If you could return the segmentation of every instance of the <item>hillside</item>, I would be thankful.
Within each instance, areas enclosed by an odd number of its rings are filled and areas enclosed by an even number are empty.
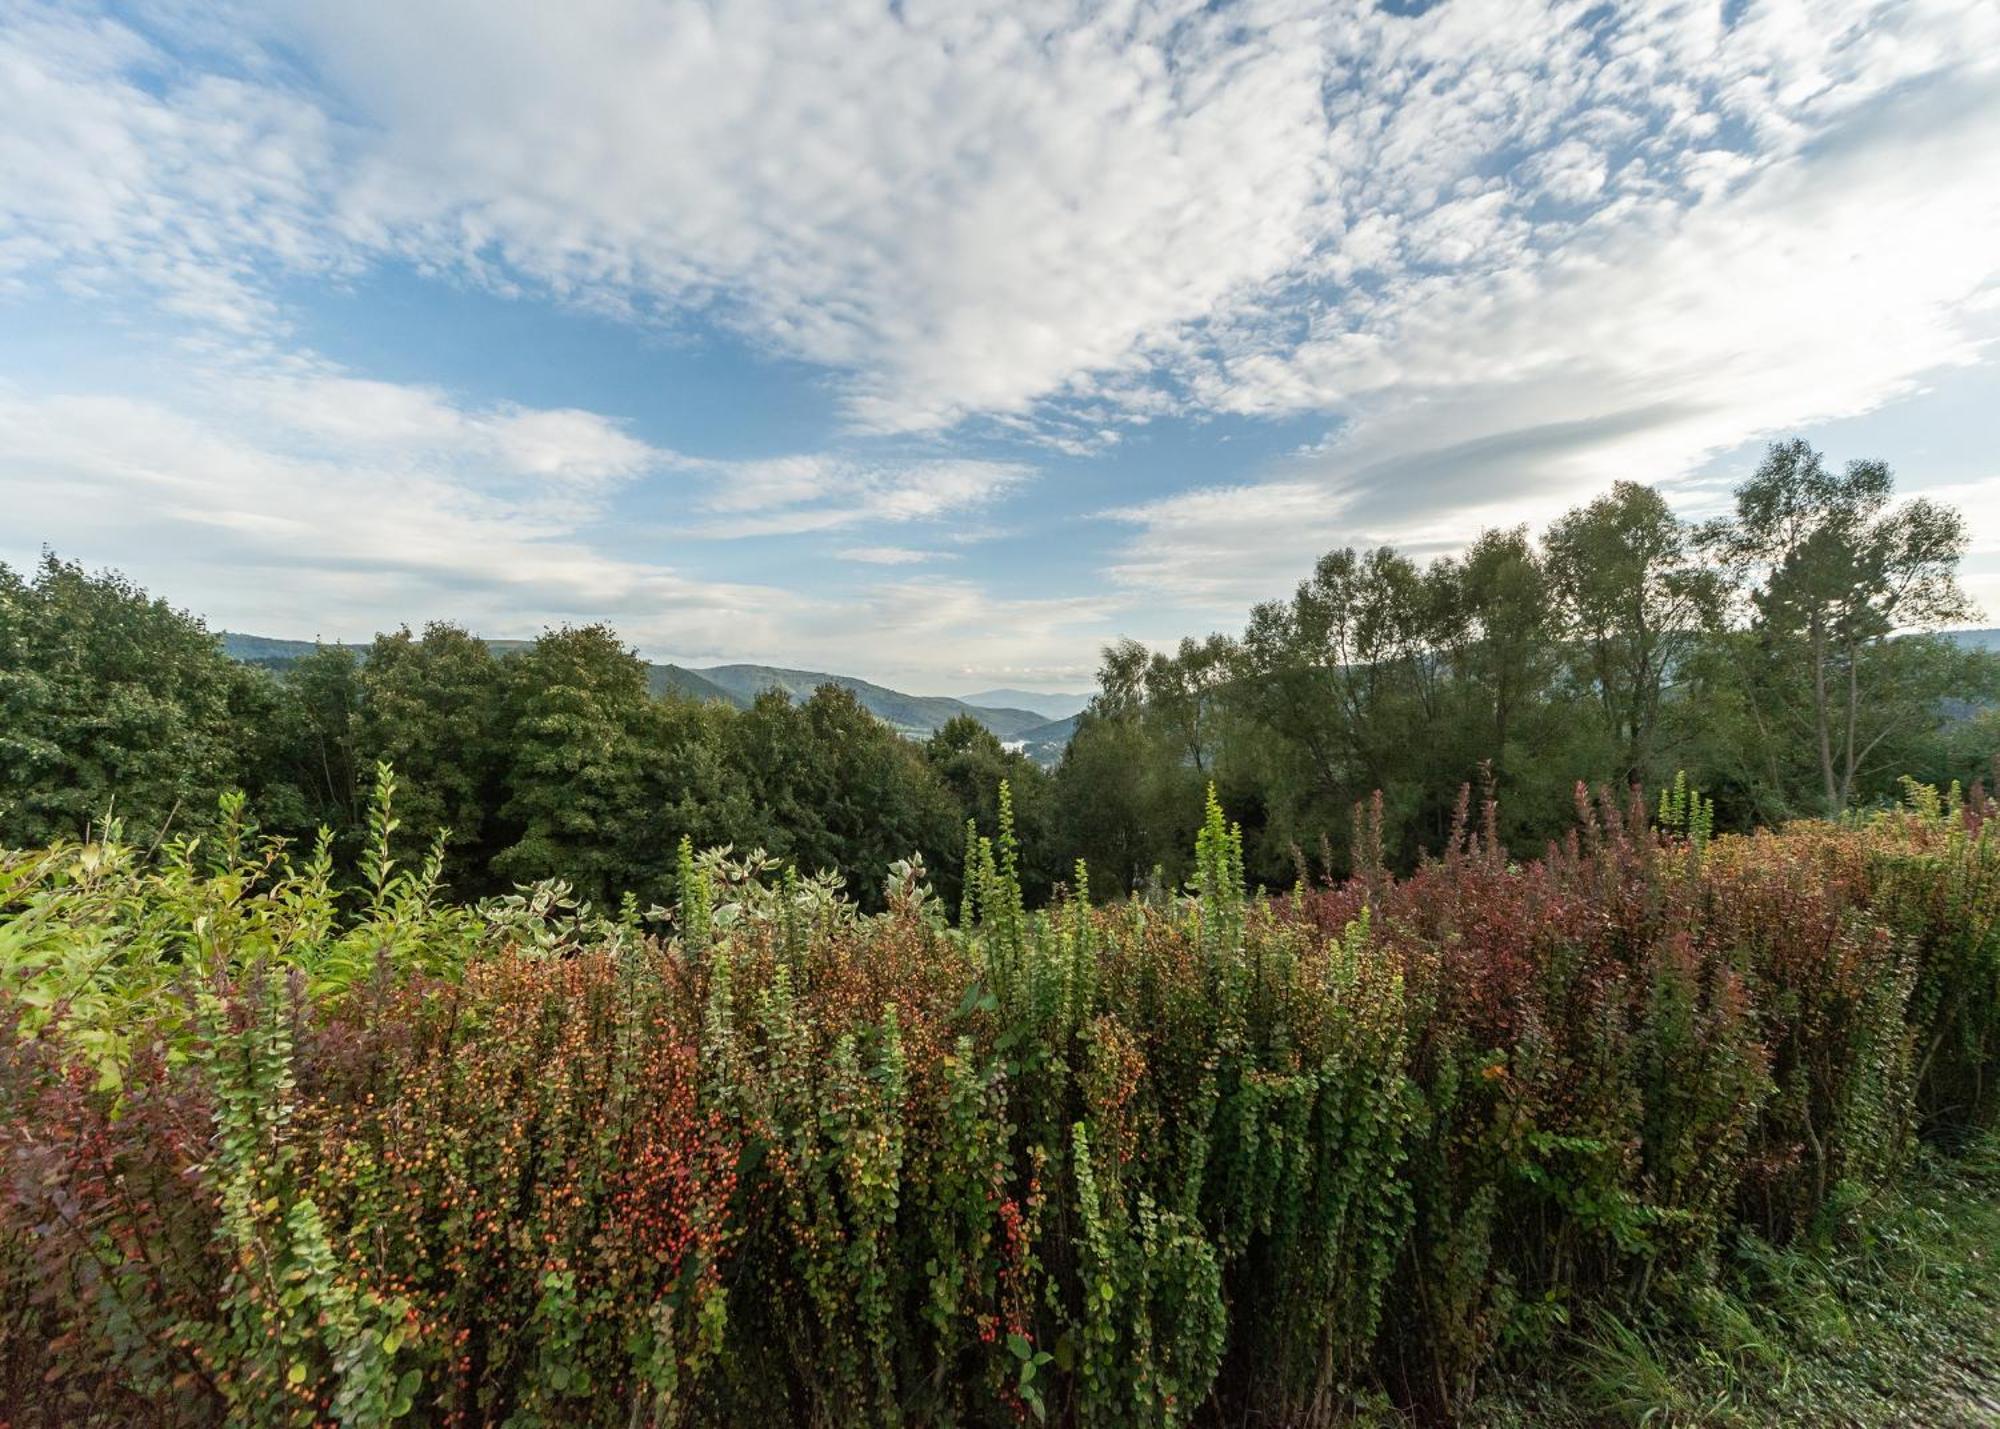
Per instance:
[[[829,683],[850,691],[865,708],[903,734],[920,737],[935,732],[956,715],[968,714],[1005,741],[1049,723],[1043,715],[1027,709],[985,707],[950,697],[911,695],[851,677],[818,672],[745,664],[707,667],[695,672],[719,687],[739,703],[746,704],[766,690],[781,690],[797,700],[807,697],[819,686]]]
[[[1028,757],[1045,766],[1051,766],[1058,762],[1075,735],[1081,712],[1024,731],[1007,741],[1010,745],[1017,745]]]
[[[277,668],[282,668],[310,654],[322,643],[339,643],[274,638],[226,630],[217,633],[226,655],[239,662]],[[358,652],[366,649],[365,645],[348,643],[341,647]]]
[[[1081,712],[1089,703],[1091,695],[1087,693],[1067,692],[1040,692],[1005,687],[959,696],[962,701],[970,705],[993,708],[1013,708],[1031,711],[1052,722],[1064,720]]]
[[[745,708],[766,690],[779,689],[794,699],[804,699],[820,686],[828,683],[850,691],[862,706],[906,737],[925,738],[957,715],[969,715],[1003,740],[1028,740],[1030,754],[1046,763],[1059,756],[1075,721],[1054,721],[1037,709],[997,706],[949,697],[913,695],[852,677],[828,673],[749,664],[733,664],[697,669],[666,663],[648,663],[649,686],[655,695],[721,701]],[[218,631],[225,653],[236,660],[280,671],[312,652],[318,642],[275,638],[233,631]],[[525,649],[531,642],[515,639],[493,639],[486,642],[496,655],[507,656]],[[1050,752],[1041,752],[1064,722],[1068,725]],[[368,645],[348,642],[344,647],[362,654]],[[1074,697],[1054,696],[1059,702]]]

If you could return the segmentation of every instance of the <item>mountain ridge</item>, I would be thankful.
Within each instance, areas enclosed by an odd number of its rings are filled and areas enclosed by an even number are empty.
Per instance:
[[[862,706],[906,737],[925,738],[958,715],[968,715],[1004,741],[1018,741],[1062,722],[1034,709],[984,705],[955,697],[914,695],[852,676],[743,662],[697,668],[662,662],[646,662],[649,688],[656,695],[721,701],[745,709],[766,690],[779,690],[794,701],[806,698],[821,685],[831,684],[851,692]],[[324,643],[365,655],[368,643],[295,640],[225,630],[216,632],[227,655],[242,662],[282,671]],[[502,658],[528,648],[531,640],[495,638],[484,643]],[[1038,749],[1047,736],[1032,741]]]
[[[1034,691],[1011,687],[1000,687],[954,697],[968,704],[988,708],[1018,708],[1039,714],[1052,723],[1068,719],[1081,712],[1092,698],[1092,694],[1069,691]]]

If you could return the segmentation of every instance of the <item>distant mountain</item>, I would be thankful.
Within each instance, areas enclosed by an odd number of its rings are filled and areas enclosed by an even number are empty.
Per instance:
[[[239,661],[281,671],[313,652],[321,642],[272,638],[232,631],[218,632],[226,655]],[[747,705],[693,671],[674,664],[648,664],[648,688],[656,696],[674,695],[697,700]],[[496,656],[507,657],[527,648],[533,642],[516,639],[492,639],[485,642]],[[348,642],[340,647],[365,655],[369,644]]]
[[[649,688],[656,695],[725,702],[746,709],[763,691],[777,688],[795,700],[807,698],[822,684],[832,684],[852,692],[860,704],[904,736],[926,738],[956,715],[969,715],[1001,739],[1011,741],[1051,728],[1049,715],[1027,707],[993,706],[949,697],[912,695],[851,677],[826,673],[738,663],[702,669],[657,663],[648,665]],[[218,632],[227,656],[280,672],[313,652],[318,641],[279,639],[232,631]],[[530,641],[495,639],[486,642],[496,655],[504,657],[528,648]],[[344,648],[365,654],[368,645],[348,642]]]
[[[1045,766],[1052,766],[1059,762],[1075,734],[1081,711],[1021,733],[1006,742],[1017,747],[1031,759]]]
[[[1027,710],[1040,714],[1049,721],[1060,721],[1081,712],[1089,702],[1091,695],[1085,693],[1039,692],[1008,688],[1000,688],[957,697],[970,705],[985,707],[1003,707]]]
[[[1047,723],[1046,717],[1029,709],[981,706],[950,697],[910,695],[855,678],[824,673],[755,665],[725,665],[703,668],[694,672],[722,689],[739,703],[746,704],[767,690],[781,690],[793,699],[804,699],[821,685],[832,684],[851,692],[860,704],[899,732],[916,738],[930,735],[956,715],[968,714],[1004,741]]]
[[[728,692],[691,669],[671,664],[648,664],[649,690],[657,697],[673,696],[705,702],[737,703]]]
[[[323,644],[340,643],[272,638],[232,631],[217,632],[227,656],[239,662],[279,668],[287,666],[309,655]],[[348,643],[341,647],[358,653],[368,648],[366,644]]]
[[[1957,630],[1945,632],[1948,638],[1963,647],[1991,651],[2000,654],[2000,629],[1989,628],[1985,629]]]

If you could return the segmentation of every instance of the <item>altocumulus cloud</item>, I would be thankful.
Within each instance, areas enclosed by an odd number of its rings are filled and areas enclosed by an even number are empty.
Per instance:
[[[1329,439],[1280,463],[1111,507],[1100,586],[1009,609],[1047,637],[982,635],[972,614],[950,638],[1007,641],[994,666],[1074,665],[1077,643],[1162,602],[1218,613],[1335,540],[1395,539],[1445,549],[1490,520],[1538,519],[1611,477],[1670,478],[1755,435],[1868,410],[1986,352],[2000,252],[2000,9],[1986,0],[1778,0],[1696,4],[1453,0],[1423,9],[1293,3],[686,3],[307,2],[283,8],[0,9],[0,286],[151,304],[206,336],[217,373],[275,366],[306,375],[175,418],[213,440],[332,484],[389,480],[455,519],[539,553],[554,592],[619,490],[650,481],[685,495],[688,537],[720,542],[952,522],[1035,491],[1036,446],[1077,458],[1163,417],[1323,418]],[[386,263],[649,324],[700,320],[823,373],[842,414],[823,451],[720,464],[653,447],[591,411],[477,405],[331,368],[287,338],[286,284],[337,281]],[[718,641],[734,620],[776,649],[807,634],[792,590],[608,561],[636,590],[660,580]],[[970,612],[969,586],[904,583],[855,592],[854,614],[900,598]],[[227,508],[246,541],[275,539],[252,482]],[[444,533],[394,557],[408,571],[446,564]],[[892,565],[915,547],[851,544],[847,563]],[[519,586],[476,552],[456,578]]]

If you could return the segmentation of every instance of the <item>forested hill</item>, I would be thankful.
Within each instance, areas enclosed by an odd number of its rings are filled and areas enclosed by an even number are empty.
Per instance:
[[[746,709],[765,690],[779,689],[798,701],[827,683],[849,691],[864,708],[905,736],[926,737],[942,728],[953,716],[968,715],[1004,741],[1028,740],[1037,747],[1054,746],[1042,756],[1058,756],[1074,720],[1051,721],[1047,715],[1025,708],[992,707],[943,696],[912,695],[849,676],[751,664],[731,664],[699,669],[666,663],[648,663],[648,681],[654,694],[725,702]],[[280,671],[316,649],[313,641],[281,639],[225,630],[219,633],[226,653],[233,659]],[[490,639],[485,644],[498,655],[511,655],[529,647],[529,641]],[[365,654],[367,644],[348,644],[344,647]]]
[[[695,673],[721,688],[731,700],[745,707],[765,690],[780,689],[795,699],[805,698],[822,685],[831,684],[851,692],[860,704],[902,734],[928,736],[957,715],[969,715],[1004,741],[1048,722],[1044,716],[1025,709],[978,707],[950,697],[911,695],[848,676],[749,664],[734,664],[703,668]]]
[[[998,688],[961,696],[967,704],[995,708],[1015,708],[1034,712],[1049,722],[1059,722],[1081,713],[1089,704],[1092,695],[1075,692],[1041,692],[1007,688]]]

